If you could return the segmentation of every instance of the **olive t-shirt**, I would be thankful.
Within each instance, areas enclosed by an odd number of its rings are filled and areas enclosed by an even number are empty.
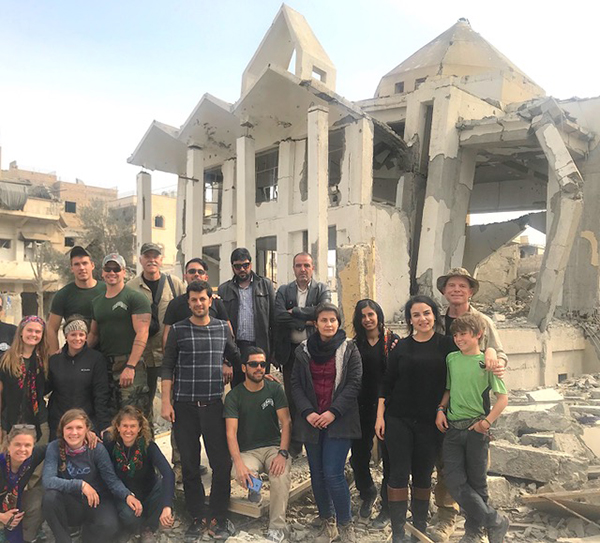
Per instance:
[[[106,283],[99,281],[93,288],[80,288],[73,282],[69,283],[57,292],[52,301],[50,312],[67,320],[71,315],[78,314],[90,320],[92,313],[92,300],[98,296],[106,294]]]
[[[132,315],[147,314],[151,313],[150,301],[143,294],[125,286],[119,294],[112,298],[108,298],[104,295],[96,297],[92,303],[92,318],[97,322],[99,334],[99,349],[106,356],[130,355],[136,334],[132,322]]]
[[[237,440],[241,452],[269,446],[279,446],[281,438],[277,410],[288,407],[287,400],[282,386],[278,383],[270,381],[264,381],[264,387],[256,392],[250,392],[242,382],[235,387],[226,395],[223,414],[224,418],[238,418]]]

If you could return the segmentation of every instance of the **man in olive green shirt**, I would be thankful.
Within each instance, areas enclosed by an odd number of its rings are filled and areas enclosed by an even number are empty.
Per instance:
[[[138,406],[148,417],[151,405],[149,400],[147,378],[143,354],[147,341],[151,315],[150,304],[145,296],[125,286],[124,282],[126,269],[125,261],[121,255],[113,253],[106,256],[103,261],[103,278],[107,285],[106,294],[95,298],[92,303],[92,322],[88,340],[89,346],[94,347],[99,341],[99,349],[107,359],[112,378],[112,407],[117,410],[128,404]]]

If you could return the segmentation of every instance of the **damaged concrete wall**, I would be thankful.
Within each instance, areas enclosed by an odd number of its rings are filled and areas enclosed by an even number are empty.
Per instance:
[[[499,298],[506,295],[507,290],[512,283],[516,280],[518,267],[520,256],[519,246],[513,243],[502,247],[479,263],[475,271],[475,276],[479,282],[480,288],[476,296],[475,301],[479,302],[490,303]]]

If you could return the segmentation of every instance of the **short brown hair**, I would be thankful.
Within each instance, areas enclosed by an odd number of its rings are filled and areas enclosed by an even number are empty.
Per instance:
[[[481,316],[470,313],[466,313],[453,321],[450,327],[450,333],[453,335],[459,332],[464,332],[471,331],[474,337],[484,332],[485,328],[485,322]]]

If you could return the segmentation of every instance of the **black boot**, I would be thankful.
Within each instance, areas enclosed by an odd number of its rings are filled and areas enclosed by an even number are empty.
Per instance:
[[[426,534],[430,500],[430,489],[414,488],[413,486],[412,491],[411,505],[412,519],[412,523],[414,527],[424,534]],[[412,541],[420,541],[413,534]]]
[[[406,516],[408,505],[408,488],[393,488],[388,486],[388,506],[392,529],[392,543],[400,543],[404,541],[405,532]]]

